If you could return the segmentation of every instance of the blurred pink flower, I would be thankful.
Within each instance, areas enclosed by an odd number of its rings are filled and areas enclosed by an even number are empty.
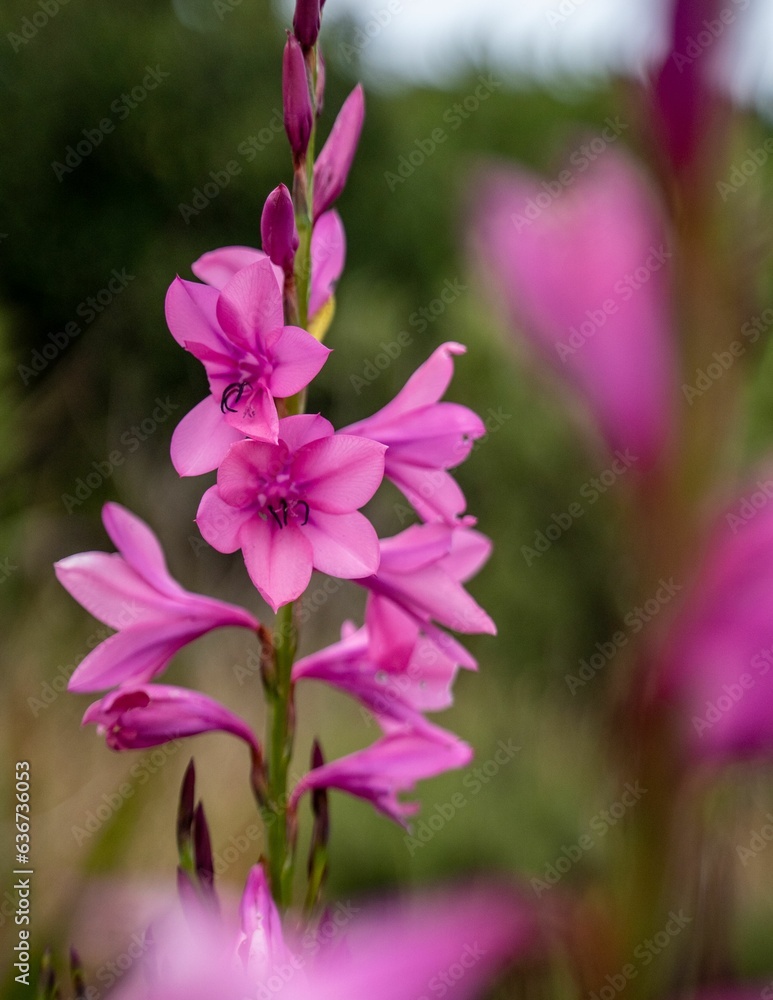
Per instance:
[[[426,722],[419,725],[403,724],[382,717],[379,721],[386,734],[370,746],[311,770],[298,783],[291,794],[289,808],[294,809],[303,794],[311,789],[335,788],[371,802],[375,808],[402,825],[406,825],[406,818],[420,809],[418,803],[404,803],[397,798],[400,793],[412,790],[418,780],[438,775],[461,767],[470,762],[473,755],[471,748],[456,736]]]
[[[348,96],[340,110],[329,135],[314,165],[313,216],[315,223],[333,204],[343,192],[355,155],[364,120],[364,93],[362,87],[359,83]]]
[[[155,924],[152,963],[146,971],[141,962],[120,982],[114,1000],[264,1000],[271,995],[286,1000],[407,1000],[453,992],[454,1000],[472,1000],[506,965],[539,955],[543,947],[533,910],[507,887],[470,886],[407,901],[363,908],[350,902],[341,906],[333,941],[324,941],[308,930],[302,937],[283,936],[280,918],[259,869],[252,869],[243,899],[240,931],[202,911],[191,911]]]
[[[234,626],[257,630],[260,623],[248,612],[240,607],[186,591],[169,575],[162,550],[155,536],[145,523],[118,504],[108,503],[103,508],[103,523],[108,534],[118,549],[118,553],[88,552],[67,557],[54,565],[60,582],[83,607],[105,624],[118,630],[84,658],[71,677],[68,686],[71,691],[84,692],[103,690],[120,684],[146,682],[161,672],[175,653],[190,642],[216,628]]]
[[[460,344],[449,342],[435,350],[428,360],[417,369],[397,396],[377,413],[344,429],[345,433],[361,435],[388,445],[385,474],[403,493],[423,520],[455,523],[466,507],[466,501],[457,483],[445,470],[455,467],[467,458],[475,440],[485,435],[485,427],[479,417],[466,406],[438,401],[446,391],[453,375],[453,356],[464,354],[467,348]]]
[[[112,750],[129,750],[149,748],[178,739],[215,731],[227,732],[243,740],[260,756],[260,748],[256,737],[246,723],[216,701],[200,693],[168,685],[152,684],[126,686],[108,694],[88,708],[83,718],[83,724],[96,723],[99,734],[105,736],[107,744]]]
[[[660,694],[676,704],[687,742],[695,756],[719,762],[773,753],[773,531],[773,480],[761,480],[756,488],[729,508],[716,527],[690,593],[684,597],[683,605],[670,630],[663,658]]]
[[[543,358],[573,386],[590,410],[611,450],[630,449],[637,457],[637,468],[644,470],[657,462],[670,435],[675,380],[668,278],[670,253],[658,203],[645,180],[627,157],[607,149],[582,175],[564,171],[566,183],[545,181],[520,169],[488,169],[479,175],[474,198],[473,234],[476,252],[491,278],[492,288],[505,307],[512,326],[523,331]]]
[[[248,440],[233,445],[219,467],[217,484],[204,493],[196,519],[204,539],[220,552],[234,552],[241,547],[250,578],[273,610],[299,597],[307,587],[313,567],[333,576],[349,579],[375,572],[379,559],[378,538],[371,524],[358,510],[371,498],[383,479],[384,446],[372,441],[335,432],[331,424],[319,415],[297,415],[280,420],[278,444]]]
[[[461,585],[477,572],[490,555],[491,543],[485,536],[465,526],[453,527],[436,523],[412,526],[397,535],[380,541],[381,556],[377,574],[356,581],[370,591],[366,608],[366,622],[369,632],[371,658],[380,665],[394,668],[407,664],[422,632],[450,657],[463,666],[474,667],[474,662],[463,649],[433,623],[467,634],[481,633],[496,634],[496,627],[490,618]]]
[[[176,278],[168,290],[166,301],[166,321],[177,342],[201,361],[207,373],[211,393],[179,422],[172,437],[171,454],[174,466],[180,475],[197,475],[215,469],[230,445],[247,435],[262,440],[277,441],[278,419],[275,398],[290,397],[305,388],[325,364],[329,351],[302,328],[284,325],[282,295],[270,262],[264,258],[239,270],[219,291],[210,286]]]

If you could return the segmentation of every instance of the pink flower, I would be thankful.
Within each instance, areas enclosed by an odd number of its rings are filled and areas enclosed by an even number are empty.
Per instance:
[[[358,84],[344,102],[334,123],[329,136],[314,165],[313,216],[315,222],[329,209],[343,192],[359,141],[364,119],[364,94],[362,86]]]
[[[419,636],[406,665],[391,661],[385,667],[373,660],[370,650],[370,639],[367,628],[356,630],[350,622],[342,627],[342,639],[337,643],[295,662],[292,673],[293,681],[306,679],[322,681],[351,695],[375,715],[406,722],[417,722],[424,711],[439,711],[452,705],[451,690],[459,665],[455,660],[427,638]]]
[[[413,525],[392,538],[380,540],[381,556],[378,572],[374,576],[356,581],[370,591],[366,611],[366,622],[370,637],[370,655],[381,666],[408,663],[421,631],[462,666],[474,667],[474,660],[448,636],[434,626],[434,622],[458,632],[495,634],[496,628],[492,620],[461,585],[479,570],[490,554],[491,544],[485,536],[467,527],[452,528],[439,524]]]
[[[302,48],[297,38],[289,33],[283,55],[283,69],[282,84],[284,125],[296,167],[304,161],[314,122],[314,116],[307,72]]]
[[[311,243],[311,279],[309,316],[312,320],[332,296],[334,287],[343,272],[346,250],[345,232],[339,214],[333,210],[320,215],[314,224]],[[265,260],[267,256],[263,251],[243,246],[230,246],[207,252],[192,265],[193,273],[201,280],[215,288],[222,289],[239,270],[258,260]],[[284,274],[281,267],[276,266],[274,272],[281,291],[284,281]]]
[[[690,594],[678,594],[684,602],[667,638],[662,667],[660,695],[677,705],[685,738],[696,757],[720,762],[773,753],[773,507],[771,500],[773,482],[761,481],[751,496],[729,508],[714,533]]]
[[[661,456],[671,431],[674,383],[675,379],[668,280],[670,257],[659,206],[646,183],[627,158],[609,150],[583,173],[575,175],[571,185],[554,194],[542,180],[521,170],[492,170],[481,175],[476,196],[474,230],[478,255],[491,275],[492,286],[506,308],[511,324],[526,334],[543,358],[574,387],[591,411],[610,449],[629,449],[637,456],[641,470],[654,465]]]
[[[464,354],[467,348],[449,341],[437,349],[424,364],[420,366],[393,400],[375,414],[344,429],[345,433],[356,434],[376,440],[388,446],[384,473],[403,493],[425,521],[444,521],[452,525],[466,508],[466,500],[454,479],[444,471],[465,461],[475,440],[485,434],[485,428],[479,417],[466,407],[450,402],[438,402],[447,389],[453,374],[453,356]]]
[[[261,242],[272,264],[282,269],[283,273],[292,274],[295,254],[299,245],[299,238],[296,227],[292,199],[288,189],[284,184],[280,184],[267,198],[261,218]]]
[[[241,547],[250,578],[273,610],[299,597],[307,587],[313,567],[334,576],[351,579],[375,572],[379,559],[378,538],[369,521],[357,511],[374,495],[383,477],[384,445],[349,435],[335,433],[331,424],[321,416],[299,415],[280,420],[278,444],[245,440],[233,445],[219,467],[217,484],[205,493],[196,518],[203,537],[220,552],[234,552]]]
[[[83,724],[94,723],[110,748],[117,751],[149,748],[178,739],[215,731],[227,732],[246,742],[259,757],[261,748],[250,728],[240,719],[219,703],[200,693],[171,686],[154,684],[126,686],[110,693],[89,707],[83,717]]]
[[[175,653],[190,642],[216,628],[234,626],[257,630],[259,622],[242,608],[184,590],[169,574],[157,539],[145,523],[118,504],[108,503],[103,508],[103,523],[108,534],[118,549],[119,553],[88,552],[68,557],[56,563],[55,568],[59,581],[84,608],[105,624],[118,630],[86,656],[69,679],[69,690],[81,692],[101,690],[120,684],[146,682],[161,672]]]
[[[173,464],[180,475],[197,475],[216,468],[230,445],[246,435],[263,440],[277,441],[278,417],[275,398],[290,397],[305,388],[321,369],[330,351],[303,329],[284,325],[282,294],[269,261],[261,259],[240,269],[221,290],[176,278],[166,296],[166,323],[177,342],[204,363],[212,393],[185,416],[173,433],[171,452]]]
[[[281,1000],[412,1000],[436,992],[446,983],[455,1000],[472,1000],[509,963],[527,960],[540,954],[544,947],[533,910],[506,885],[467,887],[366,909],[350,904],[335,910],[340,919],[322,922],[319,939],[310,930],[297,940],[283,938],[280,917],[263,884],[247,886],[242,905],[242,932],[204,912],[191,910],[154,925],[153,976],[147,976],[141,962],[129,972],[115,991],[115,1000],[255,1000],[275,995]],[[238,955],[244,957],[248,939],[265,950],[246,961],[235,960],[233,940],[240,939]],[[253,868],[249,882],[258,878]]]
[[[375,808],[402,825],[406,825],[406,818],[418,810],[419,804],[400,802],[398,794],[413,790],[417,781],[459,768],[469,763],[473,755],[471,748],[452,734],[425,722],[420,726],[401,724],[381,718],[380,723],[387,732],[369,747],[325,764],[307,773],[296,786],[290,797],[289,809],[295,809],[301,796],[310,789],[335,788],[371,802]]]

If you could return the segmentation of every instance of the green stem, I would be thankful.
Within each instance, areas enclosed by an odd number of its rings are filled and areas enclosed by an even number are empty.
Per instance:
[[[288,841],[287,802],[287,779],[293,744],[294,726],[293,688],[291,674],[296,648],[296,634],[292,602],[278,609],[274,634],[274,647],[275,683],[269,699],[269,745],[271,749],[268,771],[268,814],[266,818],[268,830],[269,868],[274,897],[279,907],[283,908],[289,905],[292,876],[292,859]]]

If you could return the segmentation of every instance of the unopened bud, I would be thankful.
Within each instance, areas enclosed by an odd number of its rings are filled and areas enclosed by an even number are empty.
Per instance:
[[[283,97],[284,125],[292,151],[295,165],[302,162],[306,153],[313,126],[313,111],[306,67],[301,46],[295,37],[289,34],[283,57]]]
[[[284,184],[280,184],[267,198],[261,218],[261,234],[263,251],[267,253],[272,263],[282,268],[286,274],[292,274],[295,255],[299,242],[295,221],[294,209],[290,192]]]
[[[296,38],[305,49],[311,48],[316,42],[320,29],[320,23],[321,7],[320,0],[297,0],[293,23],[293,30]]]

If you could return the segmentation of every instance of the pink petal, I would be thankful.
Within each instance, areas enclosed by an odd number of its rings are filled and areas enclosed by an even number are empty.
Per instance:
[[[262,596],[275,613],[281,606],[298,598],[308,586],[312,569],[312,547],[300,529],[292,523],[280,529],[255,516],[243,526],[240,536],[245,563],[250,577]]]
[[[413,653],[419,638],[419,625],[415,617],[406,611],[393,601],[376,593],[370,593],[367,600],[365,618],[369,639],[369,652],[374,661],[385,668],[392,669],[406,668]]]
[[[454,524],[463,513],[467,505],[466,499],[456,480],[447,472],[442,469],[432,469],[422,468],[392,459],[389,450],[386,457],[385,474],[400,490],[422,519],[427,522],[443,522],[450,525]]]
[[[311,243],[311,286],[309,308],[309,314],[312,318],[331,297],[335,286],[343,271],[346,253],[346,242],[343,224],[337,212],[329,210],[319,217],[313,228]]]
[[[203,496],[195,519],[203,538],[216,550],[223,553],[231,553],[240,549],[240,532],[242,527],[253,515],[251,510],[239,510],[228,504],[221,497],[217,486],[212,486]]]
[[[364,91],[359,83],[346,99],[334,123],[329,136],[314,165],[314,193],[313,216],[316,221],[335,202],[344,189],[357,147],[364,119]]]
[[[268,380],[269,389],[276,398],[286,398],[294,395],[304,389],[321,370],[331,352],[308,332],[298,327],[285,326],[272,348],[272,356],[274,369]]]
[[[237,509],[249,508],[255,510],[259,505],[259,494],[266,478],[274,479],[284,468],[288,458],[288,448],[282,441],[277,445],[262,441],[242,440],[232,447],[218,470],[218,488],[220,496],[224,502]]]
[[[373,574],[377,571],[380,555],[378,537],[371,523],[359,512],[344,514],[327,514],[314,509],[303,531],[312,548],[314,567],[319,571],[341,579],[356,579]]]
[[[267,255],[260,250],[244,246],[227,246],[204,254],[191,266],[191,270],[200,280],[217,289],[221,290],[236,273],[243,268],[259,260],[267,259]],[[283,273],[279,281],[280,287],[283,287]]]
[[[258,384],[246,389],[238,399],[234,398],[225,401],[228,408],[225,413],[225,420],[243,436],[247,436],[264,441],[277,442],[279,420],[274,399],[271,393],[262,383]]]
[[[453,537],[450,529],[444,525],[413,525],[393,537],[381,539],[382,569],[390,573],[410,574],[439,562],[451,551]]]
[[[180,346],[186,348],[186,342],[200,343],[215,351],[228,354],[229,348],[217,317],[218,292],[209,286],[185,280],[177,277],[171,284],[167,292],[165,303],[165,311],[167,324],[171,333]]]
[[[304,445],[321,438],[332,436],[335,432],[332,424],[319,414],[300,414],[284,418],[280,422],[279,434],[280,438],[287,446],[291,453],[297,452]]]
[[[78,603],[97,619],[114,629],[120,629],[135,621],[152,616],[157,616],[178,608],[178,601],[160,593],[156,588],[129,566],[119,553],[87,552],[68,557],[54,564],[58,580]],[[178,595],[185,595],[181,588]]]
[[[271,264],[267,259],[251,264],[237,272],[223,288],[217,301],[217,319],[232,341],[242,345],[252,353],[260,353],[268,346],[272,345],[284,323],[283,315],[282,294],[277,284]]]
[[[173,465],[179,476],[191,476],[204,474],[217,468],[225,456],[230,445],[244,437],[240,432],[226,422],[217,400],[209,395],[183,417],[173,432],[170,451]]]
[[[451,534],[451,551],[441,562],[442,567],[457,581],[464,582],[475,576],[490,557],[493,547],[490,539],[481,533],[467,528],[457,528]]]
[[[177,651],[210,629],[209,622],[203,626],[193,621],[181,619],[147,620],[130,626],[106,639],[82,660],[68,681],[68,690],[75,692],[89,692],[102,690],[127,683],[143,683],[160,674]]]
[[[385,447],[375,442],[350,435],[337,434],[331,437],[316,440],[304,446],[294,457],[293,478],[299,488],[315,511],[337,514],[348,513],[364,505],[375,493],[383,478]]]
[[[468,408],[457,404],[440,402],[420,408],[401,415],[388,422],[382,421],[377,424],[370,424],[367,420],[360,422],[361,432],[387,445],[394,459],[429,468],[454,468],[468,457],[474,440],[485,435],[485,427],[479,417]]]

